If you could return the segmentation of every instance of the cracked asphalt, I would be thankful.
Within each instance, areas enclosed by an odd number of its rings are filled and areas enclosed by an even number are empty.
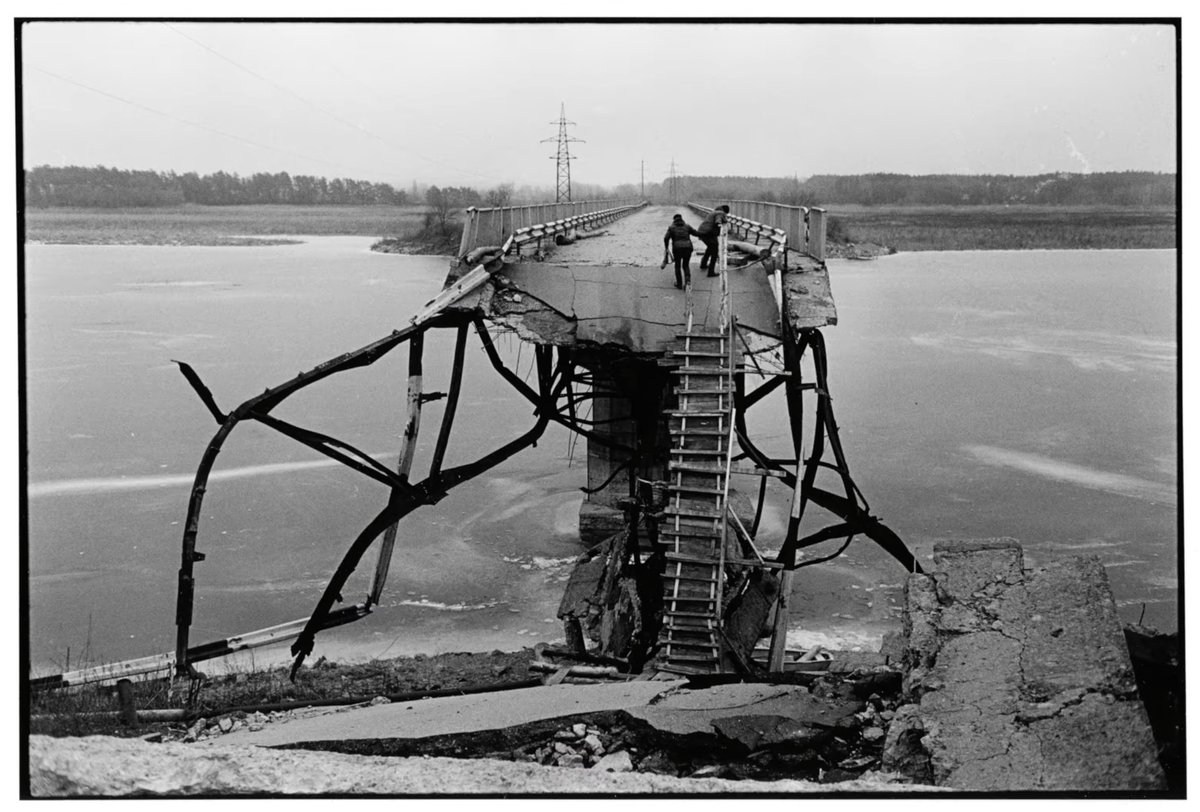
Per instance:
[[[633,265],[643,267],[656,267],[661,264],[663,253],[663,237],[674,213],[679,213],[695,228],[702,219],[685,206],[671,207],[658,205],[648,207],[601,227],[599,231],[608,231],[610,235],[584,239],[567,246],[555,246],[550,256],[551,262],[569,265]],[[703,244],[693,237],[694,251],[692,268],[695,273],[700,256],[703,252]]]

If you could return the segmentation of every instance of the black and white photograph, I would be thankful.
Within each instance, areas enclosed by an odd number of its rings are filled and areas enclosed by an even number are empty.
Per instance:
[[[789,798],[1186,798],[1183,565],[1182,17],[914,17],[911,10],[789,18],[704,1],[692,7],[516,10],[357,17],[339,6],[174,8],[13,17],[14,187],[12,510],[17,526],[20,798]]]

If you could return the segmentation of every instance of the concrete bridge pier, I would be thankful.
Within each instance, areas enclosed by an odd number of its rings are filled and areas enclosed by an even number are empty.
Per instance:
[[[667,372],[656,361],[610,351],[595,350],[579,353],[576,362],[592,375],[591,419],[596,423],[589,427],[601,438],[620,444],[622,448],[587,439],[588,493],[580,509],[579,522],[581,540],[590,548],[623,528],[624,514],[618,503],[635,493],[637,479],[654,481],[664,479],[670,439],[661,415],[667,399],[674,398]]]

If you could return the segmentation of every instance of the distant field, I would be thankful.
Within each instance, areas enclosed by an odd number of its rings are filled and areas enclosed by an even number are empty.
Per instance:
[[[30,209],[26,211],[26,240],[32,242],[86,244],[218,245],[275,244],[292,240],[280,239],[278,235],[354,235],[376,237],[407,237],[420,229],[425,209],[419,206],[311,206],[277,205],[211,206],[186,205],[169,208],[87,209],[68,208]]]
[[[878,243],[903,252],[937,250],[1174,248],[1176,243],[1176,210],[1172,207],[1123,208],[1113,207],[986,206],[938,207],[914,207],[829,205],[827,210],[853,242]]]

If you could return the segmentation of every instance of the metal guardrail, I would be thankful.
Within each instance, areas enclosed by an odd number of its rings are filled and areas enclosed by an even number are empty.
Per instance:
[[[592,201],[581,201],[486,208],[469,207],[465,210],[466,218],[457,258],[462,258],[481,245],[502,245],[513,232],[543,224],[557,222],[571,218],[619,208],[628,208],[643,204],[642,200],[635,198],[623,198]]]
[[[542,223],[515,230],[511,236],[512,242],[518,246],[536,240],[540,243],[541,238],[567,233],[581,226],[594,226],[611,220],[645,205],[644,201],[636,205],[624,205],[569,217],[560,220]]]
[[[722,201],[730,205],[731,223],[734,216],[787,233],[789,246],[819,260],[825,259],[826,210],[822,208],[785,205],[760,201],[732,200]],[[690,207],[696,210],[711,211],[711,207],[688,203]]]
[[[31,678],[28,684],[33,691],[53,690],[95,683],[110,684],[122,679],[160,674],[174,670],[178,654],[171,652],[80,669],[50,676]],[[187,649],[186,660],[189,664],[225,656],[237,652],[279,643],[296,638],[310,620],[306,617]],[[322,626],[329,628],[347,623],[370,614],[370,608],[362,603],[336,610]]]

